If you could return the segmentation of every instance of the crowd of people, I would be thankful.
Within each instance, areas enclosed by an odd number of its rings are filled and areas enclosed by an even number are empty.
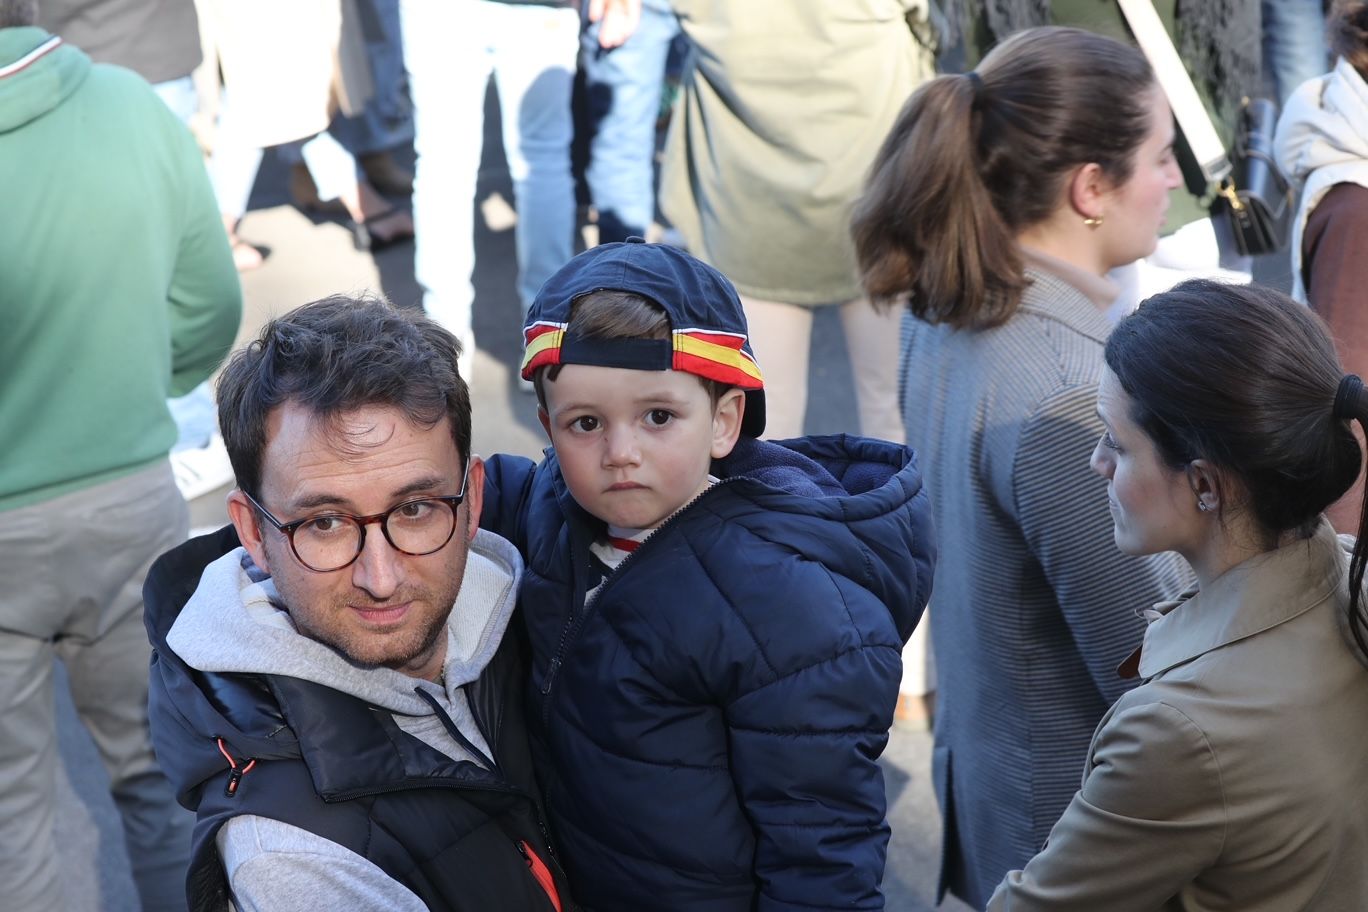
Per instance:
[[[67,909],[55,830],[55,660],[108,772],[142,909],[633,910],[881,909],[890,829],[880,755],[912,696],[935,718],[931,775],[944,826],[936,893],[987,910],[1354,910],[1368,907],[1368,732],[1364,452],[1368,416],[1358,238],[1368,205],[1368,4],[1357,0],[1055,1],[392,0],[0,0],[0,301],[12,322],[0,349],[0,896],[22,912]],[[238,349],[243,273],[264,255],[238,233],[264,149],[289,162],[296,203],[333,212],[364,251],[412,240],[421,301],[339,294],[287,309]],[[474,197],[491,82],[515,197],[522,382],[550,445],[541,461],[472,452]],[[1297,192],[1286,249],[1291,295],[1254,282],[1173,88],[1175,65],[1220,138],[1236,151],[1244,99],[1268,90],[1284,105],[1271,157]],[[233,470],[227,527],[194,538],[168,458],[195,413],[209,414]],[[858,405],[845,435],[804,437],[814,313],[839,312]],[[589,131],[584,179],[598,243],[577,254],[575,130]],[[1149,16],[1177,53],[1156,54]]]

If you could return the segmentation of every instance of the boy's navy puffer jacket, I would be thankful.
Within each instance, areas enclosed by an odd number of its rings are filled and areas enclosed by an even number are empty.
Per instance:
[[[483,525],[512,540],[527,558],[520,600],[533,651],[530,721],[551,819],[579,897],[586,909],[712,912],[788,909],[883,909],[880,887],[889,833],[879,756],[885,747],[900,683],[900,651],[930,596],[935,547],[928,500],[911,450],[890,443],[840,436],[770,443],[741,438],[732,454],[712,467],[720,481],[663,524],[584,602],[591,543],[603,526],[573,502],[552,452],[539,466],[519,457],[494,457],[488,464]]]

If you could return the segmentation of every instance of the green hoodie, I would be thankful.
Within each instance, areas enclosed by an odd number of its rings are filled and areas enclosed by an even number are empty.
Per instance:
[[[241,292],[217,206],[195,140],[140,77],[116,66],[94,65],[80,50],[65,44],[35,55],[52,37],[37,27],[0,29],[0,85],[0,512],[43,501],[136,471],[166,456],[177,434],[164,400],[187,392],[211,374],[233,342],[241,315]]]

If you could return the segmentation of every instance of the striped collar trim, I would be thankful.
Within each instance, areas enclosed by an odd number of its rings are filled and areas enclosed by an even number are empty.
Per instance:
[[[634,552],[641,544],[641,542],[631,538],[625,538],[611,535],[606,539],[610,545],[620,551],[628,553]]]
[[[62,44],[62,39],[58,36],[53,36],[36,48],[13,62],[4,66],[0,67],[0,78],[4,78],[18,73],[30,66]]]

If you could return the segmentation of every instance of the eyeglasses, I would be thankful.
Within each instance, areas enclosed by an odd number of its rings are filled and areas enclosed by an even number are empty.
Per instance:
[[[452,496],[428,497],[405,501],[381,513],[365,516],[342,513],[324,513],[283,524],[246,491],[242,494],[279,531],[285,535],[295,556],[304,567],[317,572],[329,572],[348,567],[359,557],[364,547],[367,525],[379,524],[386,539],[392,547],[404,554],[420,556],[437,552],[449,542],[455,530],[457,512],[466,495],[469,467],[467,463],[459,494]]]

